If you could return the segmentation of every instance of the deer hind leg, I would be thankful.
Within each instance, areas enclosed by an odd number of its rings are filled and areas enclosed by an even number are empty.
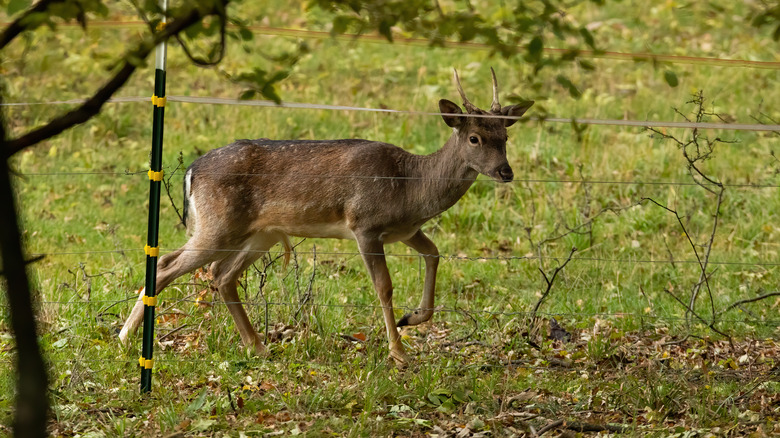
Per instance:
[[[422,231],[418,230],[411,238],[402,242],[420,253],[424,258],[426,267],[423,293],[419,307],[415,310],[404,315],[399,321],[397,325],[400,327],[410,325],[416,325],[427,321],[432,317],[434,310],[434,304],[435,286],[437,271],[439,260],[439,253],[436,246]]]
[[[396,325],[392,300],[393,290],[392,283],[387,266],[382,242],[377,239],[373,239],[362,237],[357,237],[360,250],[370,275],[381,304],[388,337],[390,356],[395,362],[398,367],[403,368],[409,364],[410,360],[403,347]]]
[[[214,251],[196,249],[200,246],[194,237],[181,248],[173,252],[163,255],[159,260],[157,266],[158,270],[155,289],[158,294],[174,280],[184,274],[213,261],[216,255]],[[146,292],[144,288],[139,295],[137,300],[119,335],[120,343],[127,345],[130,335],[135,333],[143,320],[144,307],[143,300]],[[207,248],[208,244],[201,247]]]
[[[258,355],[265,350],[262,340],[249,319],[238,295],[237,282],[241,274],[276,243],[282,241],[285,245],[285,251],[289,243],[287,236],[279,233],[259,233],[251,238],[240,252],[236,252],[222,260],[218,260],[211,265],[211,270],[214,276],[217,288],[230,313],[239,332],[242,342],[245,347],[253,348]]]

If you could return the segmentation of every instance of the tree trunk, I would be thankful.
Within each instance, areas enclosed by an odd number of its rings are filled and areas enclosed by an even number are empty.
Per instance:
[[[38,344],[36,323],[32,302],[22,245],[16,206],[7,159],[3,157],[0,161],[0,251],[2,263],[2,272],[5,278],[13,333],[16,341],[17,359],[16,369],[18,378],[17,382],[16,409],[13,428],[15,437],[34,438],[47,436],[47,429],[49,402],[47,394],[48,380],[45,364]],[[0,151],[4,150],[5,136],[4,127],[0,126]]]

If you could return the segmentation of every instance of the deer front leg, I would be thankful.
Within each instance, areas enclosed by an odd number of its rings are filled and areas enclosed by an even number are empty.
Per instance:
[[[419,308],[404,315],[399,321],[397,325],[400,327],[408,325],[416,325],[427,321],[432,317],[434,309],[434,302],[435,286],[437,271],[439,260],[439,253],[435,244],[419,229],[411,238],[403,242],[405,244],[419,252],[423,257],[425,261],[425,276],[423,292]]]
[[[403,368],[407,366],[410,360],[402,345],[395,321],[392,298],[393,290],[392,283],[387,266],[382,242],[378,238],[373,238],[356,236],[363,259],[369,273],[381,304],[388,337],[390,356],[395,362],[398,367]]]

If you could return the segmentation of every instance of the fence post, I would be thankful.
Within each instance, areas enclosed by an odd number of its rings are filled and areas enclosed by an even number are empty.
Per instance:
[[[151,381],[153,362],[154,328],[155,318],[157,261],[159,254],[158,240],[160,200],[163,173],[162,164],[164,109],[166,101],[165,94],[166,43],[161,41],[156,48],[155,63],[155,77],[154,94],[151,99],[153,104],[153,126],[150,168],[148,174],[150,182],[149,213],[147,243],[144,249],[146,254],[146,271],[142,354],[139,360],[141,371],[141,393],[147,393],[151,391]],[[163,11],[167,11],[167,0],[160,0],[160,4]],[[165,26],[166,18],[164,15],[157,29],[160,30]]]

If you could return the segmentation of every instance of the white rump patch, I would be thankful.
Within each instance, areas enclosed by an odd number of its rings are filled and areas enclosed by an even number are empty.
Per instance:
[[[188,228],[194,231],[197,224],[196,218],[197,212],[195,200],[191,190],[192,169],[188,169],[185,175],[184,190],[187,197],[188,205]]]

